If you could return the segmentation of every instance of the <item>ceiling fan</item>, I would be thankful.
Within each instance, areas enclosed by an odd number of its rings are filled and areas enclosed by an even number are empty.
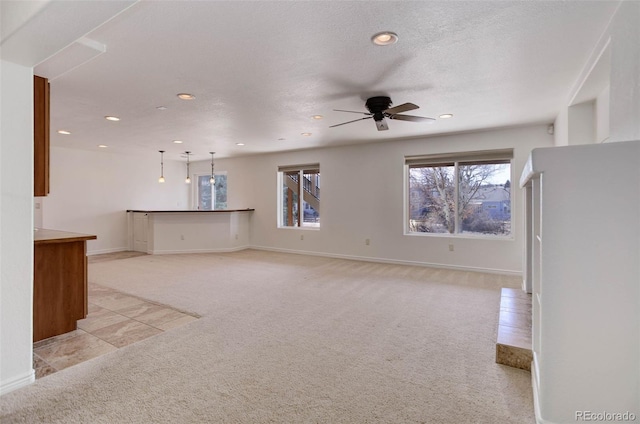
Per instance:
[[[365,105],[370,113],[344,110],[339,110],[333,109],[336,111],[363,114],[368,116],[362,118],[330,126],[331,128],[367,119],[373,118],[376,124],[378,131],[388,130],[388,125],[385,118],[415,122],[434,121],[436,120],[433,118],[409,115],[400,115],[399,113],[417,109],[420,107],[411,103],[405,103],[391,108],[392,103],[391,98],[384,96],[378,96],[367,99]]]

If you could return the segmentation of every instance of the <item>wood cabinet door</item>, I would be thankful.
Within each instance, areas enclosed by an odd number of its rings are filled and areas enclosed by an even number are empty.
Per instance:
[[[50,127],[49,118],[50,114],[49,105],[49,96],[50,90],[48,80],[38,76],[34,76],[34,176],[34,196],[44,196],[48,195],[50,190],[49,183],[49,143]]]

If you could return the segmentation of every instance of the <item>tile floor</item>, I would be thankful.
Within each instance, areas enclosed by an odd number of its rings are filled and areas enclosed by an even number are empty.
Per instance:
[[[78,330],[34,343],[33,358],[37,379],[85,361],[116,350],[120,348],[196,320],[198,316],[182,312],[167,306],[151,302],[96,284],[89,283],[88,298],[89,313],[85,319],[78,321]],[[134,256],[123,251],[118,254],[98,255],[89,259],[89,263],[107,260],[118,260]]]

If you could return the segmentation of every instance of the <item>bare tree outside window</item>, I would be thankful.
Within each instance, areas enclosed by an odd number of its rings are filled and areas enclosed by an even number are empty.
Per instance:
[[[197,195],[198,199],[198,210],[222,210],[227,208],[227,174],[215,174],[215,182],[212,186],[210,182],[210,175],[200,175],[197,177],[198,191]]]
[[[434,166],[432,167],[420,167],[410,168],[410,188],[411,198],[410,202],[411,220],[411,231],[437,233],[455,233],[455,166]]]
[[[489,235],[509,235],[511,231],[510,163],[503,161],[488,162],[484,161],[476,163],[449,163],[435,166],[413,165],[409,167],[409,231],[422,233],[476,234]]]

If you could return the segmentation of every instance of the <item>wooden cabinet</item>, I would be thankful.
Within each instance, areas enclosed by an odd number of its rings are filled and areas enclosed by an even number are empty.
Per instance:
[[[47,79],[38,76],[34,76],[34,174],[34,196],[45,196],[49,194],[49,145],[50,123],[49,118],[50,114],[49,103],[49,99],[50,87]]]
[[[88,312],[87,294],[87,271],[86,240],[96,239],[96,235],[89,235],[41,229],[34,234],[34,282],[33,305],[33,342],[76,330],[77,320],[85,318]]]

